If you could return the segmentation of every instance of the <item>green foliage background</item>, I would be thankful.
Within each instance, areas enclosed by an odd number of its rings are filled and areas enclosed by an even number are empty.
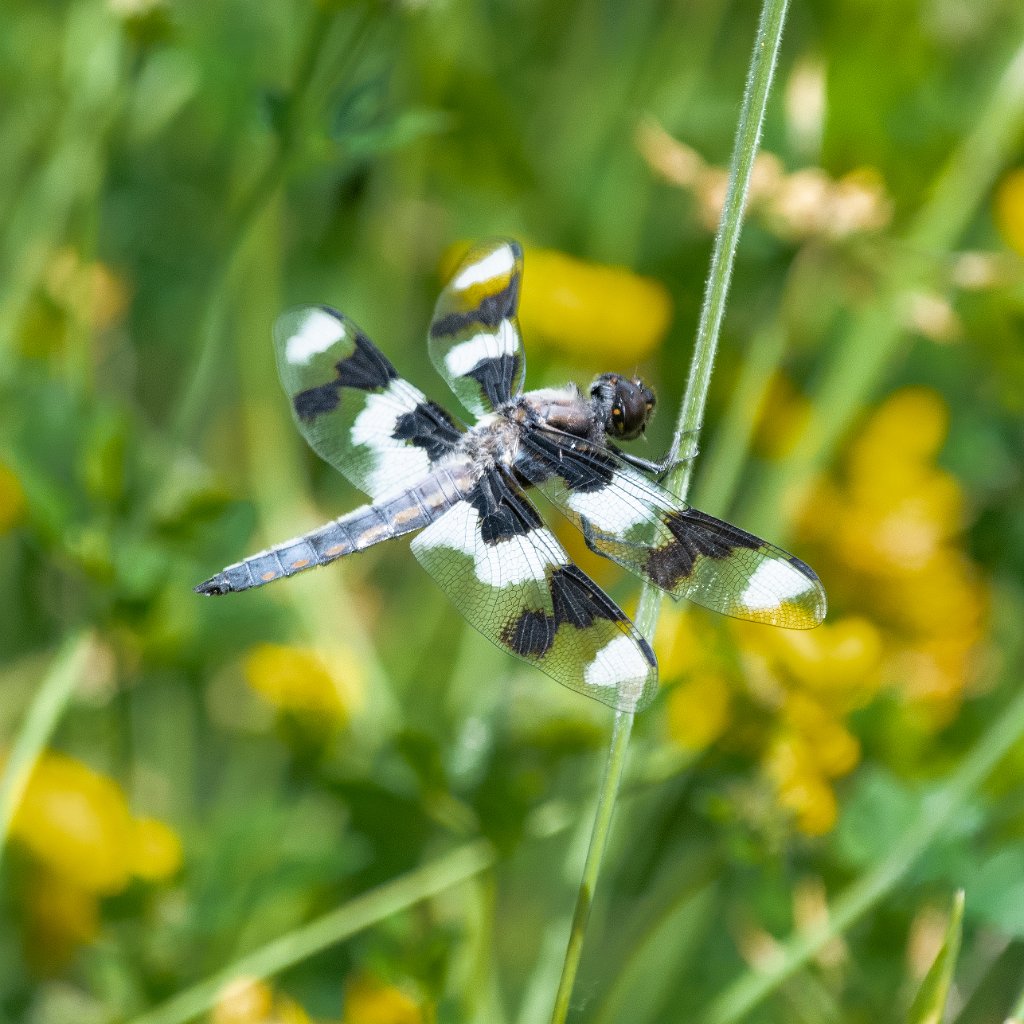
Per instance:
[[[758,8],[747,2],[239,3],[5,0],[0,48],[0,457],[24,495],[24,511],[0,539],[0,741],[11,750],[62,642],[91,633],[99,650],[69,691],[50,744],[118,780],[134,810],[169,821],[184,842],[181,872],[156,886],[138,883],[102,902],[99,934],[58,967],[41,970],[30,946],[31,856],[12,841],[0,868],[0,1021],[127,1021],[345,902],[483,837],[481,869],[404,912],[370,915],[372,925],[293,964],[274,982],[320,1020],[342,1018],[347,979],[370,975],[411,992],[426,1021],[545,1021],[558,972],[610,716],[505,658],[461,623],[400,544],[235,600],[201,601],[191,587],[226,563],[341,513],[359,497],[301,444],[275,377],[269,327],[286,304],[320,300],[347,310],[430,396],[444,401],[423,345],[443,251],[456,240],[502,234],[659,278],[676,302],[671,334],[642,368],[661,398],[650,451],[664,449],[682,388],[711,245],[688,194],[657,179],[634,143],[639,118],[650,115],[713,164],[727,164]],[[992,193],[1004,171],[1022,162],[1024,12],[1014,0],[794,3],[763,144],[791,169],[817,164],[836,177],[866,165],[878,170],[894,202],[890,230],[848,246],[796,245],[752,221],[741,242],[694,499],[776,540],[792,544],[786,488],[834,464],[867,409],[900,384],[926,384],[942,395],[952,415],[942,459],[966,493],[966,549],[993,589],[990,636],[960,713],[937,735],[900,745],[898,697],[881,695],[853,723],[865,751],[858,769],[839,784],[840,824],[825,837],[805,838],[753,783],[758,765],[732,748],[688,755],[671,741],[662,702],[639,722],[573,1008],[588,1022],[905,1020],[919,981],[906,954],[913,925],[965,887],[964,932],[948,1020],[1003,1021],[1024,989],[1024,756],[1019,647],[1024,563],[1021,262],[999,234]],[[758,332],[776,324],[790,339],[783,362],[813,405],[809,431],[788,459],[767,460],[743,448],[739,493],[715,480],[715,437]],[[315,716],[277,715],[244,685],[242,659],[265,642],[346,645],[366,702],[342,728]],[[791,934],[800,883],[815,878],[839,907],[911,836],[923,839],[845,927],[838,960],[785,951],[795,968],[748,1012],[730,1009],[729,994],[751,981],[743,936]],[[104,266],[125,289],[124,312],[104,322],[53,283],[62,252]],[[813,58],[825,71],[827,106],[819,145],[793,134],[783,94],[794,67]],[[903,327],[898,299],[919,287],[947,296],[959,317],[961,341],[941,346]],[[609,369],[527,340],[530,387]],[[1004,270],[994,287],[963,293],[951,278],[956,252],[996,252]],[[954,792],[947,827],[926,836],[928,821]]]

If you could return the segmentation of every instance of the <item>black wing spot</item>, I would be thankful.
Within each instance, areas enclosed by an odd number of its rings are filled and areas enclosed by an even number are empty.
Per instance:
[[[479,514],[481,538],[485,544],[493,545],[516,536],[524,536],[544,525],[535,510],[524,502],[515,500],[498,473],[493,470],[484,474],[466,498]]]
[[[398,374],[390,362],[363,333],[357,331],[355,339],[355,349],[351,355],[336,364],[339,385],[367,391],[381,390],[387,386],[390,381],[397,378]]]
[[[390,381],[398,377],[397,372],[390,362],[362,332],[357,332],[354,341],[354,352],[335,364],[336,375],[335,379],[297,393],[293,399],[293,406],[298,417],[305,422],[309,422],[321,415],[335,411],[340,403],[340,388],[347,387],[368,392],[384,390]],[[327,312],[340,317],[331,307],[322,307]]]
[[[431,461],[435,462],[452,451],[460,438],[460,433],[449,413],[439,405],[431,401],[419,404],[411,411],[403,414],[397,418],[392,436],[396,440],[410,442],[413,446],[425,449]]]
[[[296,394],[293,399],[293,406],[298,417],[304,422],[310,422],[321,415],[332,412],[338,407],[340,399],[340,383],[336,380],[306,390]]]
[[[652,548],[646,561],[645,572],[656,585],[666,590],[674,590],[680,582],[691,576],[697,557],[721,559],[728,557],[738,548],[756,549],[762,546],[762,540],[735,527],[725,531],[720,528],[723,524],[691,508],[682,512],[674,512],[664,516],[664,522],[672,534],[674,540],[660,547]]]
[[[511,397],[512,384],[516,379],[520,366],[519,356],[514,354],[507,354],[482,360],[463,375],[477,382],[492,407],[498,408]]]
[[[469,311],[448,313],[431,324],[430,333],[431,338],[453,335],[472,325],[480,325],[492,329],[497,328],[501,322],[514,316],[519,302],[520,275],[513,273],[509,282],[501,291],[486,296],[477,307]]]
[[[541,611],[529,610],[524,612],[501,633],[501,641],[519,656],[530,658],[541,658],[549,651],[554,642],[556,629],[555,620]]]
[[[502,641],[520,656],[541,658],[552,648],[559,627],[566,624],[578,629],[587,629],[600,619],[612,622],[624,622],[628,620],[612,601],[590,582],[582,570],[571,564],[554,569],[550,579],[553,615],[537,610],[526,610],[506,627],[501,636]],[[652,666],[656,664],[653,652],[641,637],[638,642],[646,659]]]
[[[552,574],[550,585],[556,628],[564,622],[581,629],[588,628],[598,619],[605,619],[612,622],[625,621],[623,614],[603,593],[595,587],[578,567],[570,564],[558,568]]]

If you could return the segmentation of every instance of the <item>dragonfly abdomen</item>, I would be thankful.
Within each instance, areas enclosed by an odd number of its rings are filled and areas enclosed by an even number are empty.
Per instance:
[[[471,478],[465,470],[460,467],[440,471],[408,490],[375,504],[361,506],[346,515],[300,537],[284,542],[228,567],[194,588],[203,595],[220,595],[246,590],[326,564],[379,543],[424,528],[459,499],[471,485]]]

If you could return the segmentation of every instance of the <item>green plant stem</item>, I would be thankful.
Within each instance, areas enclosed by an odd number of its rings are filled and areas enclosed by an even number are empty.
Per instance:
[[[584,938],[619,788],[633,722],[633,714],[619,710],[615,716],[603,782],[599,794],[592,833],[572,920],[569,939],[554,1006],[552,1021],[560,1024],[566,1020],[576,975],[581,957]]]
[[[809,962],[824,946],[846,930],[894,889],[923,853],[942,833],[998,763],[1024,735],[1024,694],[1020,694],[996,720],[994,724],[980,739],[944,788],[923,803],[916,819],[910,823],[886,857],[836,898],[826,923],[792,935],[782,944],[778,956],[767,966],[746,972],[716,999],[703,1019],[705,1024],[735,1024],[783,982]]]
[[[0,777],[0,864],[13,819],[40,754],[50,739],[62,714],[70,702],[80,678],[92,644],[91,632],[74,634],[62,644],[38,690],[19,731]]]
[[[671,455],[678,456],[683,439],[695,439],[702,423],[745,205],[784,25],[789,0],[764,0],[735,140],[726,200],[715,241],[688,380],[679,415]],[[567,1017],[591,908],[617,798],[632,727],[632,713],[618,711],[615,719],[589,847],[572,920],[563,968],[554,1003],[552,1024],[563,1024]],[[656,587],[643,587],[635,622],[645,636],[652,637],[655,631],[661,596]],[[688,459],[669,475],[668,486],[675,494],[685,498],[693,463]]]
[[[486,841],[477,840],[355,898],[331,912],[261,947],[153,1010],[135,1018],[130,1024],[184,1024],[212,1008],[225,985],[237,978],[264,978],[272,976],[386,918],[469,879],[490,867],[495,859],[493,848]]]

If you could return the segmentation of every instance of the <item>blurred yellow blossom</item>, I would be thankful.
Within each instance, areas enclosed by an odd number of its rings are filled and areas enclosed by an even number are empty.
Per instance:
[[[806,509],[799,549],[817,569],[830,591],[834,608],[846,611],[813,631],[789,631],[730,621],[739,660],[696,632],[691,617],[668,611],[658,628],[657,647],[667,681],[680,680],[668,698],[666,726],[672,740],[690,750],[706,736],[729,735],[730,743],[757,756],[779,802],[802,832],[815,836],[831,829],[838,812],[833,783],[854,769],[861,758],[860,742],[847,726],[847,717],[887,687],[899,696],[921,730],[939,728],[953,716],[972,681],[985,634],[988,603],[986,587],[958,542],[965,518],[963,493],[955,477],[937,465],[948,427],[949,413],[939,394],[915,386],[894,392],[868,418],[849,445],[841,474],[820,480]],[[761,727],[748,728],[742,717],[749,707]],[[733,696],[727,705],[718,698],[711,685]]]
[[[674,738],[683,748],[693,751],[702,750],[719,737],[728,725],[731,699],[729,682],[723,675],[707,671],[673,688],[669,696],[667,708],[668,729]]]
[[[24,493],[18,478],[8,466],[0,462],[0,535],[17,526],[24,516],[26,506]]]
[[[358,975],[346,983],[343,1024],[422,1024],[424,1017],[419,1005],[407,993],[397,986],[387,984],[367,975]]]
[[[47,751],[35,765],[10,827],[10,837],[27,851],[35,865],[31,882],[23,892],[30,950],[40,967],[60,966],[76,945],[92,938],[98,928],[99,898],[123,891],[133,877],[155,882],[175,874],[182,864],[181,840],[168,825],[154,819],[133,817],[121,788],[111,779],[68,756]]]
[[[11,836],[29,850],[35,860],[70,883],[101,896],[124,890],[133,875],[155,881],[174,874],[181,865],[181,842],[171,828],[158,820],[132,817],[125,796],[114,781],[73,758],[54,753],[45,753],[36,764],[11,825]]]
[[[834,793],[826,778],[816,765],[808,742],[797,734],[784,732],[776,736],[766,753],[764,763],[766,772],[775,785],[780,805],[795,816],[797,827],[807,835],[820,835],[832,829],[837,817],[837,805]]]
[[[219,993],[210,1018],[210,1024],[311,1024],[311,1019],[300,1004],[286,996],[276,993],[268,983],[260,979],[241,977],[230,981]]]
[[[162,821],[150,818],[139,818],[134,822],[131,849],[131,871],[136,877],[149,881],[159,881],[170,877],[177,873],[182,863],[182,845],[177,833]]]
[[[362,677],[358,661],[352,652],[340,649],[330,655],[311,649],[275,644],[260,644],[251,651],[245,661],[245,677],[251,688],[280,710],[319,717],[337,725],[347,721],[358,696],[362,691]]]
[[[624,370],[650,355],[663,340],[672,318],[672,300],[663,283],[637,274],[628,268],[592,263],[555,250],[527,247],[524,251],[524,271],[519,313],[522,330],[529,339],[577,357],[582,355],[596,363],[625,360]],[[452,246],[442,259],[442,274],[450,272],[469,247],[465,242]]]
[[[1024,167],[1018,167],[1007,173],[1000,182],[996,190],[994,207],[995,219],[998,229],[1007,243],[1017,254],[1024,256]]]
[[[94,771],[79,761],[59,754],[47,753],[39,760],[29,780],[22,800],[12,822],[11,835],[29,850],[36,859],[64,878],[93,893],[108,894],[125,889],[130,877],[133,821],[123,793],[113,780]]]

